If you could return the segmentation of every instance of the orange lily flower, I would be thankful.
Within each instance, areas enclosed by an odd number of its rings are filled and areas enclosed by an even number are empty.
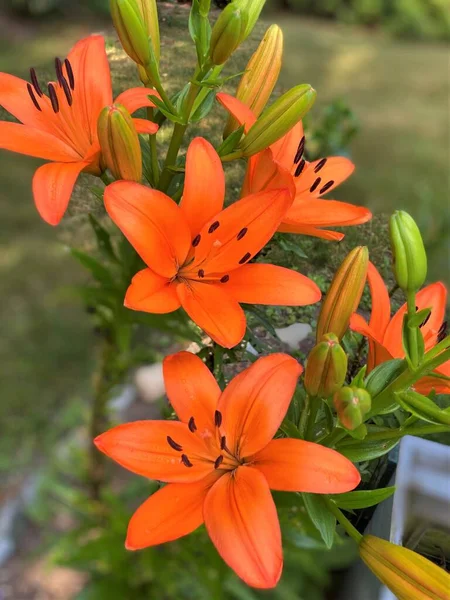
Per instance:
[[[406,302],[391,319],[390,301],[388,291],[381,276],[373,264],[369,262],[368,279],[372,302],[372,309],[369,324],[361,315],[354,313],[351,318],[350,328],[368,338],[369,345],[368,372],[376,366],[394,358],[404,358],[405,354],[402,344],[402,336],[403,320],[407,310]],[[426,351],[430,350],[445,336],[446,326],[444,322],[447,292],[443,283],[437,282],[427,286],[417,293],[416,298],[417,311],[431,307],[431,314],[420,327]],[[430,376],[419,380],[414,386],[419,393],[428,394],[433,388],[440,393],[450,393],[450,382]],[[447,361],[433,372],[438,375],[450,376],[450,361]]]
[[[211,144],[201,138],[197,138],[190,144],[187,154],[184,194],[179,207],[172,199],[161,192],[132,182],[119,181],[107,186],[104,197],[107,212],[137,251],[148,267],[135,275],[125,297],[124,305],[131,309],[155,313],[169,313],[182,306],[192,320],[220,345],[230,348],[242,341],[246,327],[245,315],[239,303],[249,303],[299,306],[317,302],[321,295],[318,286],[305,276],[285,268],[259,263],[247,264],[271,238],[292,202],[291,194],[285,189],[271,190],[248,196],[223,210],[225,179],[220,159]]]
[[[38,168],[33,178],[33,194],[37,209],[43,219],[51,225],[57,225],[66,211],[75,182],[82,171],[97,175],[101,174],[101,158],[97,130],[97,119],[100,112],[105,106],[112,103],[111,77],[105,49],[104,38],[98,34],[79,40],[63,63],[59,58],[55,59],[57,82],[50,82],[47,87],[48,95],[44,94],[38,81],[35,70],[31,68],[31,83],[6,73],[0,73],[0,104],[22,123],[0,122],[0,148],[52,161]],[[132,113],[142,106],[155,106],[148,98],[149,94],[157,94],[154,90],[143,88],[132,88],[119,95],[115,102],[121,103]],[[155,133],[158,125],[142,119],[133,119],[138,133]]]
[[[278,231],[289,233],[296,233],[338,241],[343,238],[344,234],[324,229],[324,227],[347,226],[362,224],[371,219],[371,213],[367,208],[333,200],[322,200],[321,196],[331,191],[350,176],[354,169],[353,163],[345,157],[331,157],[309,162],[303,158],[305,139],[302,123],[299,122],[283,137],[265,150],[249,158],[245,181],[242,191],[243,195],[269,189],[290,185],[293,190],[294,202],[284,217]],[[234,97],[220,92],[216,98],[244,128],[246,133],[257,119],[250,108]]]
[[[279,521],[270,490],[299,491],[322,494],[347,492],[356,487],[360,480],[359,472],[351,462],[336,451],[317,444],[296,439],[272,439],[287,410],[302,368],[292,357],[284,354],[274,354],[259,359],[250,367],[236,376],[222,393],[210,371],[198,357],[185,351],[166,357],[163,366],[167,395],[180,421],[138,421],[117,426],[96,438],[95,443],[99,449],[128,470],[148,478],[169,482],[138,507],[129,524],[125,547],[136,550],[174,540],[192,532],[204,522],[210,538],[226,563],[250,586],[261,588],[275,587],[281,575],[283,561]]]

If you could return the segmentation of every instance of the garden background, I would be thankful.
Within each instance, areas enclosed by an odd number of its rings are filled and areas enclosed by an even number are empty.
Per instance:
[[[387,215],[393,208],[410,211],[422,229],[429,256],[429,281],[443,280],[448,284],[450,127],[448,105],[450,89],[448,40],[450,17],[444,0],[396,0],[386,15],[387,2],[373,0],[322,2],[308,0],[271,1],[253,33],[233,57],[230,72],[241,72],[269,23],[278,22],[285,35],[284,65],[275,93],[279,95],[300,81],[309,82],[318,92],[318,100],[307,120],[310,140],[308,149],[313,156],[345,152],[356,162],[356,172],[336,193],[337,199],[368,206],[376,215],[368,225],[351,228],[340,245],[302,237],[301,252],[287,251],[287,264],[311,276],[323,289],[348,250],[358,244],[367,244],[375,264],[388,277]],[[50,476],[55,447],[61,448],[61,439],[83,426],[88,397],[95,336],[74,286],[87,280],[86,272],[75,263],[64,243],[89,248],[94,242],[81,210],[95,199],[88,196],[82,179],[63,225],[56,231],[39,219],[34,207],[29,183],[38,161],[0,152],[0,177],[1,255],[0,262],[1,300],[0,376],[2,395],[0,406],[0,506],[7,506],[37,469],[47,469]],[[0,69],[26,78],[31,65],[51,77],[54,56],[65,56],[74,41],[91,32],[105,33],[115,92],[139,83],[135,69],[116,41],[105,0],[81,0],[69,3],[46,0],[3,0],[0,4]],[[83,585],[67,571],[54,571],[68,581],[47,584],[54,579],[39,560],[51,546],[49,533],[72,526],[51,521],[45,494],[38,495],[28,508],[29,516],[20,526],[26,530],[27,546],[0,568],[0,598],[66,600],[71,585]],[[190,5],[160,1],[162,76],[169,92],[191,72],[194,59],[186,25]],[[297,309],[272,309],[271,317],[279,327],[316,317],[312,307]],[[209,126],[217,137],[220,109],[217,105],[202,126],[203,135],[210,139]],[[227,172],[230,190],[238,176],[235,167]],[[138,416],[150,415],[153,407],[141,403]],[[157,353],[173,342],[158,338]],[[29,583],[18,593],[17,581],[28,577]],[[229,82],[227,91],[234,91],[234,81]]]

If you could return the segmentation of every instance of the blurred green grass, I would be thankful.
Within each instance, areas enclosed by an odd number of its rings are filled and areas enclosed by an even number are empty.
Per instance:
[[[351,180],[337,190],[335,198],[368,205],[379,214],[399,207],[409,210],[422,224],[430,251],[430,279],[447,278],[448,234],[448,117],[446,109],[448,99],[447,50],[444,46],[399,42],[357,28],[311,20],[290,15],[277,18],[285,33],[285,61],[277,93],[299,82],[310,82],[318,91],[318,102],[311,115],[312,122],[328,102],[337,97],[344,97],[361,121],[361,130],[351,149],[357,169]],[[33,170],[39,162],[26,157],[0,152],[0,216],[2,220],[0,272],[2,287],[0,358],[0,379],[2,383],[0,454],[0,472],[6,473],[30,463],[35,453],[48,451],[56,437],[66,425],[63,408],[86,402],[95,341],[80,303],[68,288],[88,278],[70,257],[63,243],[72,239],[77,246],[90,243],[81,210],[86,204],[86,187],[79,186],[68,217],[60,227],[53,229],[40,220],[34,208],[30,187]],[[57,27],[43,27],[27,39],[0,44],[0,69],[25,77],[31,64],[50,75],[54,55],[64,56],[71,44],[86,30],[72,23],[60,23]],[[191,75],[195,57],[187,31],[187,7],[175,6],[171,12],[162,12],[162,76],[170,93]],[[380,216],[364,227],[351,229],[343,244],[335,245],[305,238],[302,245],[311,259],[308,270],[319,281],[329,279],[330,267],[340,261],[349,247],[369,241],[378,266],[383,264],[387,239],[385,218]],[[117,91],[138,83],[134,67],[115,42],[109,42],[108,51]],[[236,55],[227,73],[241,71],[268,23],[262,22]],[[192,128],[191,135],[202,133],[217,143],[225,113],[217,106],[200,128]],[[227,171],[232,195],[238,191],[237,177],[243,171],[241,166],[233,164]],[[161,139],[166,142],[169,133],[163,129]],[[92,30],[106,27],[96,22]],[[234,86],[232,81],[226,88],[232,93]]]

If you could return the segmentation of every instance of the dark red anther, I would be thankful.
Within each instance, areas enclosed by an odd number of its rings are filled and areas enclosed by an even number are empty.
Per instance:
[[[188,455],[182,454],[181,456],[181,460],[183,464],[187,467],[193,467],[193,465],[187,456]]]
[[[36,72],[34,68],[30,68],[30,76],[33,87],[37,94],[41,97],[43,96],[43,93],[40,87],[37,77]]]
[[[323,168],[327,161],[327,159],[326,158],[322,158],[317,164],[314,169],[314,172],[317,173]]]
[[[224,275],[220,280],[221,283],[225,283],[229,281],[230,277],[229,275]]]
[[[227,446],[226,441],[226,436],[222,436],[221,438],[220,445],[221,450],[224,450],[230,454],[232,454],[231,453]]]
[[[49,82],[48,87],[49,96],[52,106],[54,112],[57,113],[59,112],[59,104],[56,92],[53,84]]]
[[[199,233],[193,240],[192,242],[192,246],[195,247],[200,243],[201,237]]]
[[[190,417],[189,421],[188,422],[188,426],[189,430],[193,433],[197,430],[197,427],[195,423],[194,417]]]
[[[420,325],[419,327],[422,328],[424,326],[425,326],[429,319],[431,315],[431,311]],[[417,312],[417,308],[416,306],[416,310]]]
[[[27,89],[31,99],[35,107],[40,111],[42,111],[42,110],[34,94],[33,89],[30,83],[27,83]]]
[[[65,65],[68,78],[70,87],[73,91],[75,86],[74,77],[74,76],[72,68],[70,61],[66,58],[64,62],[64,66]]]
[[[205,274],[204,270],[202,269],[201,268],[198,272],[198,277],[200,278],[204,278]]]
[[[247,227],[243,227],[245,228],[241,229],[237,236],[237,240],[240,241],[246,234],[248,230],[248,228]]]
[[[319,176],[314,182],[310,188],[310,192],[314,192],[319,185],[320,185],[321,179]]]
[[[239,264],[243,264],[248,260],[250,259],[251,255],[252,254],[248,252],[240,259]]]
[[[216,221],[212,223],[208,230],[209,235],[210,234],[217,230],[220,225],[219,221]]]
[[[58,82],[61,84],[61,78],[63,77],[62,68],[62,64],[61,60],[57,57],[55,59],[55,69]]]
[[[216,410],[214,414],[214,418],[215,424],[216,427],[220,427],[222,423],[222,414],[220,411]]]
[[[331,188],[334,184],[334,180],[331,180],[327,182],[319,191],[320,194],[323,194]]]
[[[219,455],[219,457],[215,460],[214,467],[216,469],[218,469],[223,461],[224,459],[225,458],[221,455]]]
[[[294,164],[297,164],[300,160],[302,156],[304,151],[305,141],[305,137],[304,135],[301,139],[299,144],[297,150],[296,154],[294,158]]]
[[[298,165],[294,173],[295,177],[301,176],[299,175],[302,173],[305,166],[306,162],[303,158]]]
[[[438,332],[437,340],[440,342],[446,337],[447,327],[447,323],[448,322],[444,321],[441,326]]]
[[[167,436],[167,441],[168,443],[172,448],[173,449],[177,451],[182,451],[183,449],[181,445],[177,443],[169,436]]]
[[[72,106],[73,100],[71,92],[68,84],[64,76],[61,76],[60,83],[62,87],[66,97],[69,106]]]

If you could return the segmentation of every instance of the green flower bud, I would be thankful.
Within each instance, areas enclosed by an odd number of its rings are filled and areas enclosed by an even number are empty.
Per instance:
[[[347,370],[347,355],[339,343],[338,337],[331,333],[323,336],[321,340],[312,350],[309,354],[305,372],[304,385],[307,392],[310,396],[316,396],[322,398],[327,398],[333,395],[344,383]]]
[[[263,150],[284,136],[297,122],[301,120],[312,106],[316,97],[316,91],[308,84],[304,84],[294,87],[279,98],[267,109],[262,114],[239,145],[239,149],[242,151],[244,156],[250,156]]]
[[[120,104],[115,104],[104,108],[100,113],[97,126],[99,140],[102,153],[102,160],[104,164],[111,172],[116,179],[140,182],[142,178],[142,165],[141,150],[137,132],[132,119],[126,108]]]
[[[110,0],[110,9],[113,23],[123,47],[128,56],[137,64],[143,66],[148,66],[151,62],[151,56],[148,35],[144,19],[136,0]]]
[[[137,4],[139,8],[144,22],[146,33],[152,45],[154,55],[156,60],[159,62],[160,54],[160,38],[158,16],[156,0],[136,0]]]
[[[394,262],[393,263],[393,268],[397,283],[404,292],[417,292],[421,287],[426,279],[427,269],[427,258],[420,230],[412,217],[404,211],[397,211],[391,216],[390,223],[390,236]]]
[[[256,23],[265,4],[266,0],[234,0],[233,3],[236,7],[241,9],[247,15],[245,32],[244,35],[244,40],[251,33]]]
[[[210,58],[214,65],[220,65],[226,62],[227,60],[239,45],[243,39],[246,25],[246,15],[231,2],[222,12],[216,22],[211,33],[210,50]]]
[[[371,396],[367,391],[361,388],[353,388],[348,386],[342,388],[336,392],[333,398],[333,402],[340,421],[345,428],[350,430],[354,430],[362,424],[365,416],[370,410],[371,406]]]

